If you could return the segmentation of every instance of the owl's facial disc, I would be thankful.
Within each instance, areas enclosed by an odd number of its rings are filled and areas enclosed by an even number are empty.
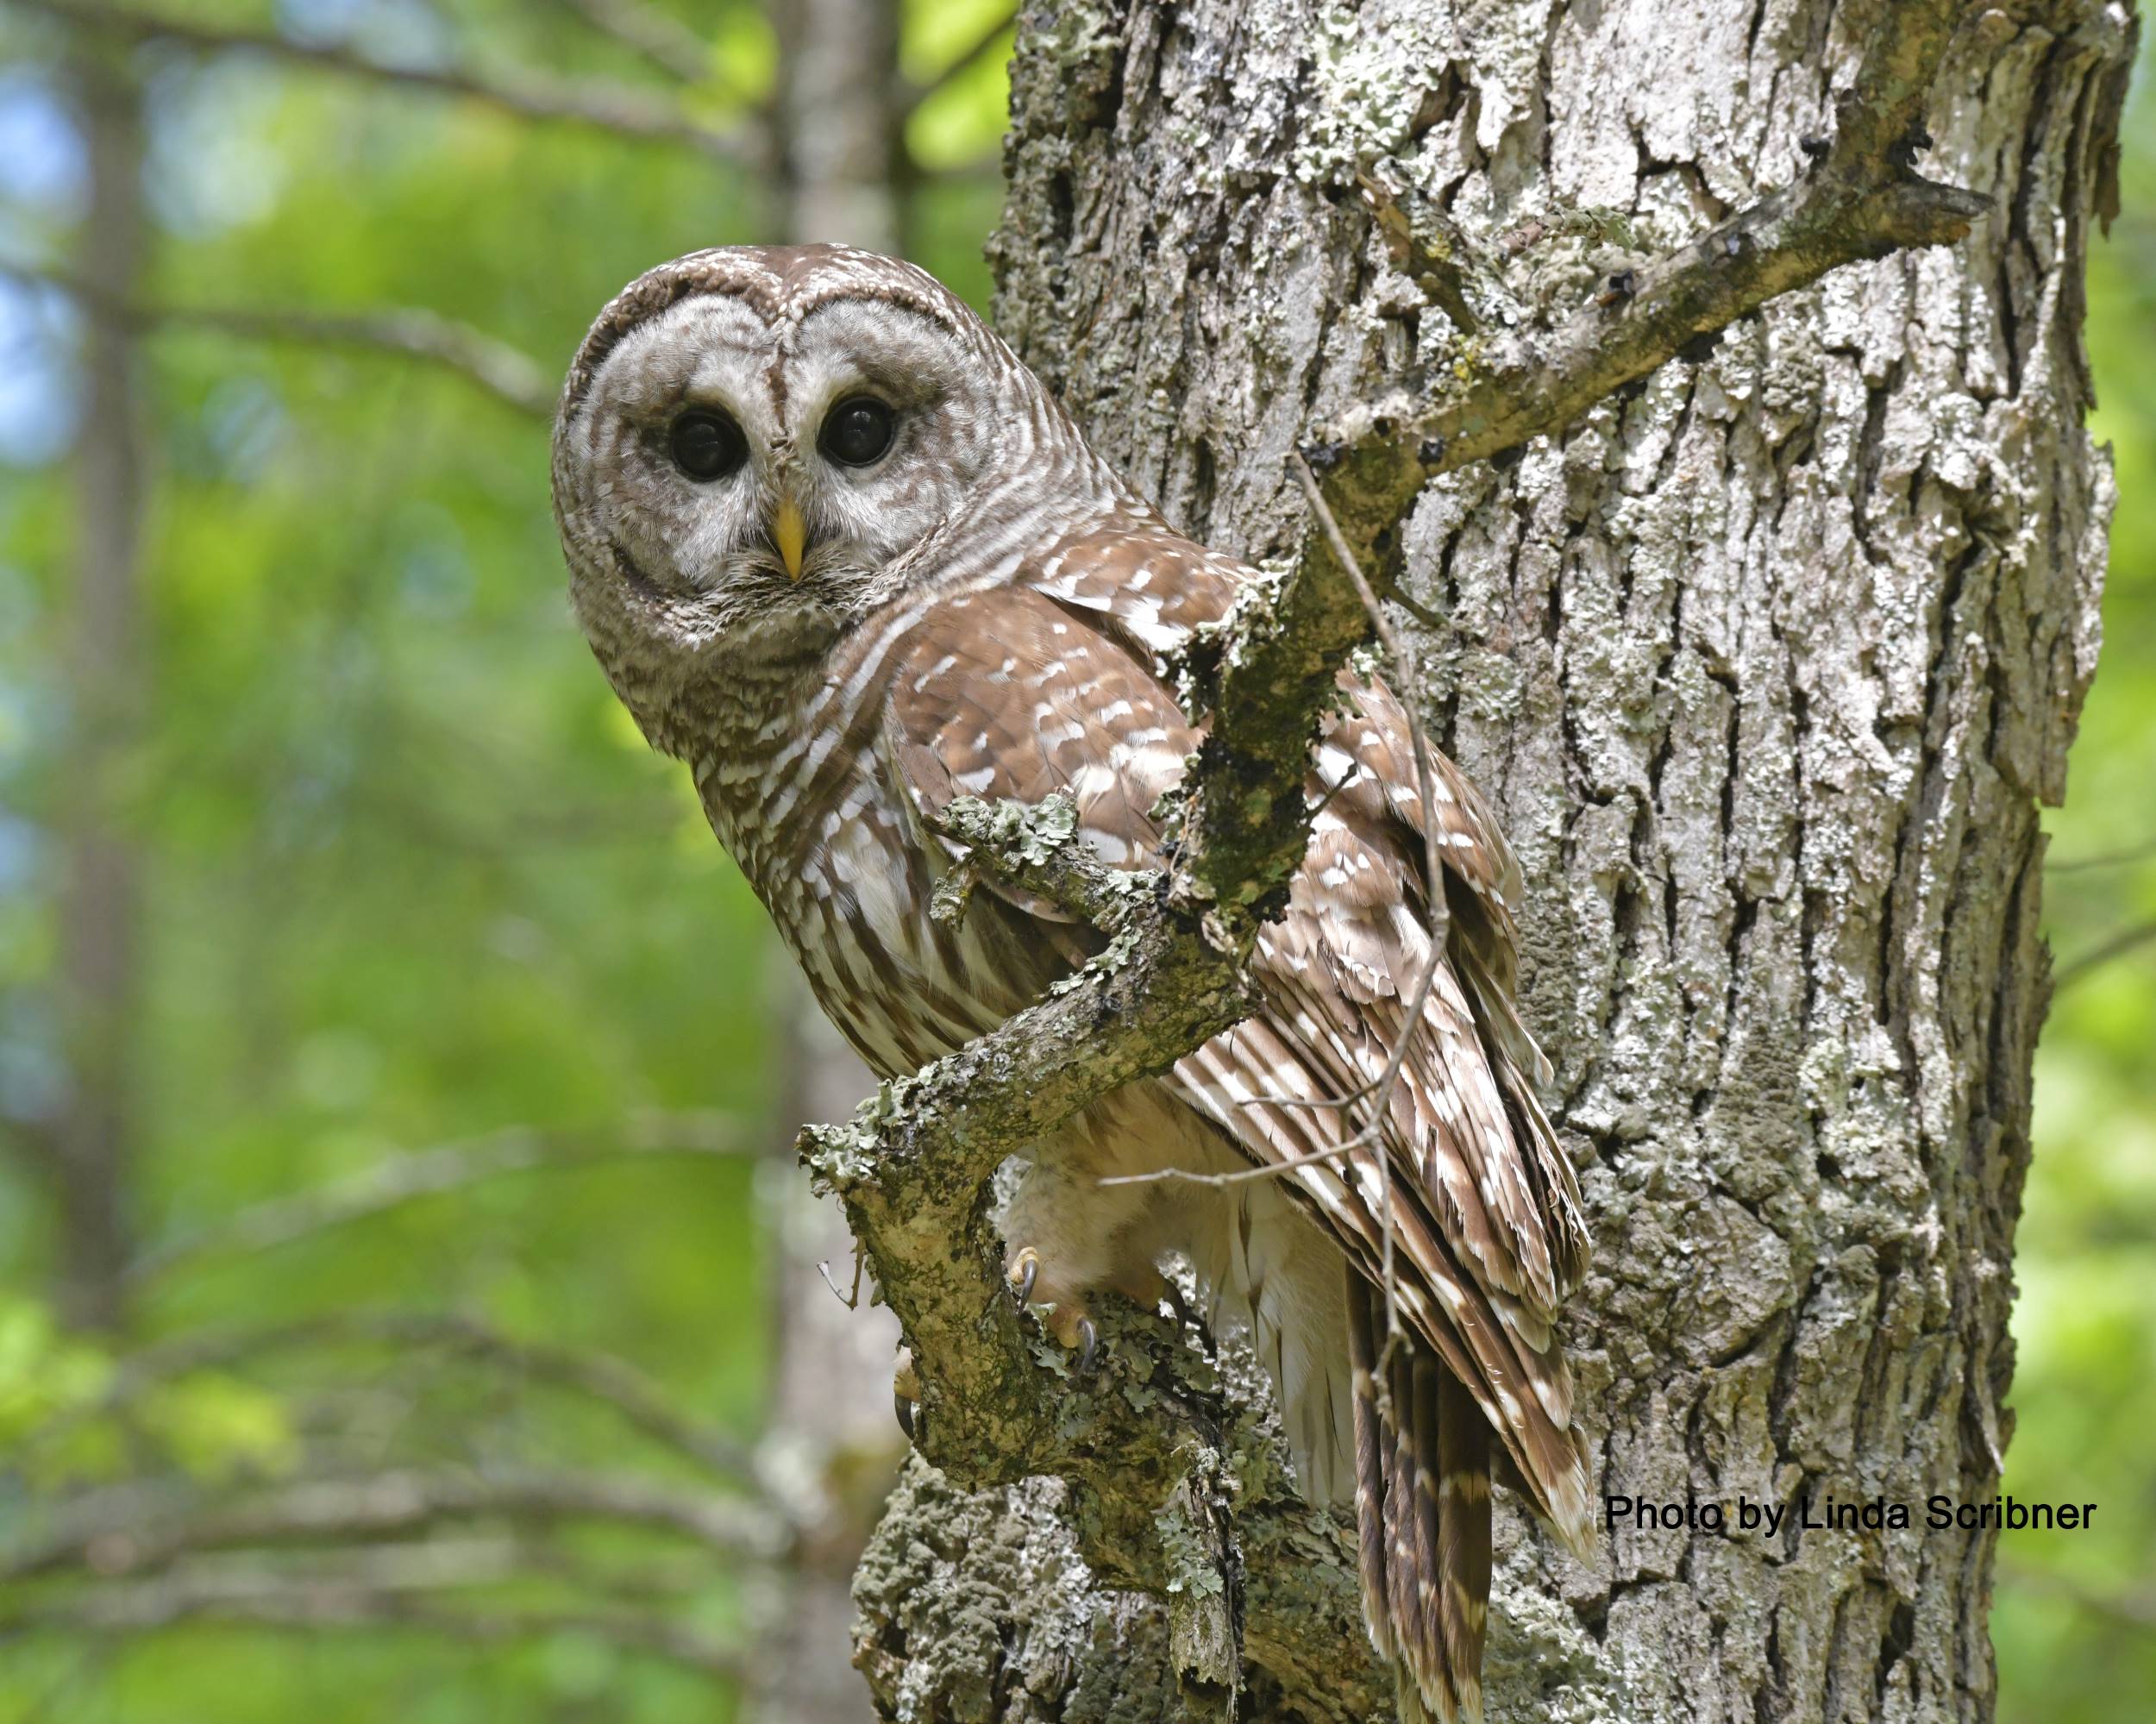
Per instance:
[[[991,452],[987,434],[996,416],[981,399],[981,366],[952,329],[919,310],[870,298],[830,298],[777,321],[748,298],[713,292],[683,298],[628,331],[604,360],[566,433],[583,506],[625,565],[699,638],[810,610],[847,614],[897,561],[968,505]]]

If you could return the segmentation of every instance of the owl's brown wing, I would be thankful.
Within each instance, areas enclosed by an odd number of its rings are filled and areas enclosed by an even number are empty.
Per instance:
[[[919,811],[933,816],[960,794],[1037,804],[1061,791],[1075,803],[1080,834],[1106,862],[1116,867],[1149,867],[1157,861],[1158,834],[1150,812],[1162,794],[1179,780],[1198,738],[1157,679],[1113,641],[1037,592],[1018,586],[960,596],[931,611],[894,646],[884,746]],[[1064,918],[1064,912],[1022,895],[1006,894],[1045,918]],[[950,849],[950,843],[931,832],[929,840]]]
[[[1404,718],[1382,688],[1361,688],[1321,749],[1313,799],[1323,798],[1307,861],[1291,884],[1288,911],[1259,935],[1256,967],[1269,1009],[1188,1056],[1176,1069],[1194,1104],[1230,1129],[1257,1161],[1286,1164],[1373,1284],[1382,1287],[1388,1214],[1401,1313],[1474,1395],[1540,1507],[1570,1540],[1584,1549],[1593,1539],[1584,1442],[1572,1426],[1570,1376],[1551,1330],[1558,1303],[1584,1273],[1588,1242],[1573,1174],[1532,1092],[1539,1056],[1512,1006],[1511,863],[1479,799],[1441,756],[1433,757],[1432,817],[1443,859],[1444,947],[1382,1121],[1370,1127],[1372,1104],[1310,1106],[1362,1096],[1382,1079],[1430,953],[1429,886],[1422,863],[1422,823]]]
[[[1168,1081],[1260,1164],[1298,1163],[1280,1175],[1372,1283],[1382,1285],[1389,1211],[1394,1283],[1402,1317],[1473,1395],[1543,1511],[1576,1543],[1591,1538],[1583,1444],[1571,1429],[1570,1381],[1550,1330],[1557,1303],[1583,1272],[1586,1242],[1571,1172],[1532,1095],[1533,1047],[1511,1005],[1513,862],[1478,797],[1439,755],[1431,810],[1418,794],[1404,715],[1383,689],[1349,683],[1350,709],[1325,737],[1311,776],[1317,831],[1283,916],[1260,936],[1255,966],[1267,1009],[1183,1059]],[[974,594],[931,611],[899,645],[889,693],[889,753],[916,799],[931,809],[961,793],[1036,801],[1061,788],[1075,798],[1083,835],[1111,863],[1140,867],[1157,861],[1158,834],[1149,812],[1200,740],[1165,688],[1157,657],[1232,602],[1240,567],[1142,522],[1057,549],[1019,586]],[[1329,1106],[1364,1091],[1390,1056],[1429,948],[1425,824],[1440,837],[1447,921],[1445,956],[1382,1127],[1354,1149],[1366,1107]]]

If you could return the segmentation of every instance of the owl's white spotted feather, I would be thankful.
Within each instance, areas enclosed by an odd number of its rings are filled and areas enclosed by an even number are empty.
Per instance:
[[[1102,464],[1037,379],[957,301],[912,266],[834,248],[702,253],[643,278],[602,315],[572,372],[555,438],[556,502],[580,616],[614,686],[655,743],[690,762],[714,827],[764,900],[830,1016],[877,1069],[906,1072],[1000,1023],[1098,946],[1093,931],[1024,895],[976,892],[957,926],[927,914],[935,884],[955,862],[932,818],[955,795],[1075,801],[1081,836],[1115,867],[1158,863],[1155,811],[1203,736],[1171,696],[1163,657],[1229,608],[1250,570],[1179,536]],[[1514,1006],[1515,868],[1482,800],[1441,755],[1424,795],[1403,712],[1386,688],[1344,678],[1344,705],[1312,760],[1313,843],[1254,959],[1263,1009],[1153,1080],[1105,1098],[1042,1147],[1006,1225],[1041,1264],[1035,1296],[1068,1313],[1107,1287],[1150,1296],[1163,1253],[1187,1255],[1219,1307],[1245,1316],[1280,1388],[1286,1430],[1311,1494],[1356,1497],[1370,1631],[1400,1669],[1409,1716],[1478,1715],[1493,1436],[1537,1508],[1577,1548],[1590,1539],[1588,1462],[1553,1323],[1588,1251],[1572,1173],[1534,1096],[1542,1063]],[[1280,1167],[1228,1191],[1176,1182],[1102,1187],[1113,1173]],[[730,464],[680,454],[683,416],[718,422]],[[888,439],[867,455],[830,428],[865,399]],[[1372,1130],[1369,1089],[1404,1036],[1402,1069]],[[1405,1020],[1436,929],[1440,945],[1422,1018]]]

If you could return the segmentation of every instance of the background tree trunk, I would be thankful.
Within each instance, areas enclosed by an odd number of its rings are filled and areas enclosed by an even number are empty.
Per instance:
[[[1984,1719],[1991,1714],[1990,1535],[1926,1531],[1925,1499],[1989,1500],[2009,1430],[2011,1257],[2046,962],[2038,937],[2039,800],[2054,800],[2096,652],[2109,473],[2079,425],[2091,393],[2078,328],[2090,218],[2104,208],[2134,25],[2125,5],[2061,0],[1971,13],[1934,92],[1927,170],[1995,199],[1967,243],[1844,269],[1599,408],[1563,442],[1433,483],[1403,533],[1404,585],[1440,622],[1421,636],[1423,703],[1440,740],[1498,802],[1526,871],[1529,1013],[1558,1069],[1552,1111],[1583,1172],[1598,1260],[1568,1322],[1604,1493],[1679,1504],[1871,1499],[1915,1505],[1908,1532],[1615,1530],[1595,1565],[1580,1567],[1502,1508],[1489,1671],[1493,1718]],[[1306,527],[1285,456],[1374,375],[1413,364],[1423,296],[1392,266],[1357,179],[1383,184],[1411,221],[1497,255],[1529,308],[1568,312],[1626,266],[1796,177],[1877,10],[1816,3],[1546,5],[1135,3],[1037,5],[1025,18],[1015,69],[999,323],[1115,461],[1193,535],[1257,560],[1293,556]],[[862,1661],[887,1717],[1080,1721],[1187,1716],[1167,1670],[1167,1616],[1150,1601],[1094,1589],[1046,1482],[968,1497],[915,1464],[860,1570]],[[1342,1638],[1340,1677],[1256,1671],[1247,1716],[1360,1717],[1367,1651]]]
[[[903,1450],[890,1387],[899,1336],[897,1320],[864,1292],[850,1311],[824,1277],[849,1288],[856,1249],[837,1200],[813,1194],[795,1164],[789,1132],[802,1119],[845,1119],[874,1086],[874,1076],[817,1007],[795,964],[773,938],[768,978],[781,1066],[761,1189],[771,1243],[774,1382],[766,1448],[813,1517],[818,1532],[794,1571],[774,1593],[752,1669],[751,1715],[772,1724],[858,1724],[870,1710],[847,1658],[853,1617],[849,1579]],[[780,0],[770,13],[782,52],[775,117],[784,193],[780,227],[788,241],[838,241],[886,253],[898,250],[904,221],[897,0]]]
[[[149,696],[144,600],[139,580],[148,459],[137,332],[108,304],[90,308],[85,321],[81,418],[72,462],[77,550],[69,600],[71,727],[60,781],[66,785],[56,978],[68,1084],[52,1134],[60,1225],[62,1308],[74,1323],[116,1330],[125,1320],[124,1275],[132,1250],[128,1204],[136,1124],[135,1041],[141,988],[141,869],[130,824],[130,769],[139,747]],[[122,304],[135,293],[146,249],[142,97],[122,58],[86,36],[75,56],[76,87],[90,185],[79,273]]]

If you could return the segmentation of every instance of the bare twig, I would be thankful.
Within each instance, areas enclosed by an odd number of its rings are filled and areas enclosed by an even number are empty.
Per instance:
[[[389,1160],[348,1181],[261,1202],[202,1230],[148,1249],[130,1266],[130,1278],[140,1281],[166,1274],[179,1263],[207,1255],[226,1256],[263,1251],[389,1212],[411,1202],[516,1174],[662,1157],[731,1157],[743,1152],[747,1140],[736,1121],[722,1114],[661,1114],[602,1131],[580,1132],[513,1127],[479,1139],[421,1150]]]
[[[865,1266],[865,1257],[857,1244],[854,1251],[854,1269],[849,1291],[841,1294],[831,1276],[828,1260],[818,1260],[817,1267],[828,1288],[849,1311],[856,1310],[859,1305],[861,1285]]]
[[[168,40],[207,51],[239,50],[257,53],[320,70],[474,101],[520,118],[574,122],[631,138],[689,145],[715,158],[735,161],[760,160],[761,143],[743,131],[717,131],[630,88],[532,74],[484,76],[459,67],[384,63],[341,47],[305,42],[268,31],[204,22],[95,0],[18,0],[23,7],[77,25],[132,37]]]
[[[2134,864],[2156,857],[2156,839],[2124,849],[2055,861],[2047,861],[2046,866],[2047,873],[2060,874],[2102,869]]]
[[[2079,1609],[2139,1633],[2156,1631],[2156,1586],[2144,1585],[2109,1589],[2097,1588],[2057,1571],[2001,1555],[1998,1579],[2006,1587],[2062,1599]]]
[[[56,288],[108,318],[137,327],[192,328],[248,338],[367,348],[424,360],[453,370],[527,415],[550,419],[556,392],[540,367],[523,352],[481,331],[418,308],[394,308],[373,312],[341,313],[270,308],[191,306],[119,300],[101,285],[72,272],[18,260],[0,259],[0,275]]]

